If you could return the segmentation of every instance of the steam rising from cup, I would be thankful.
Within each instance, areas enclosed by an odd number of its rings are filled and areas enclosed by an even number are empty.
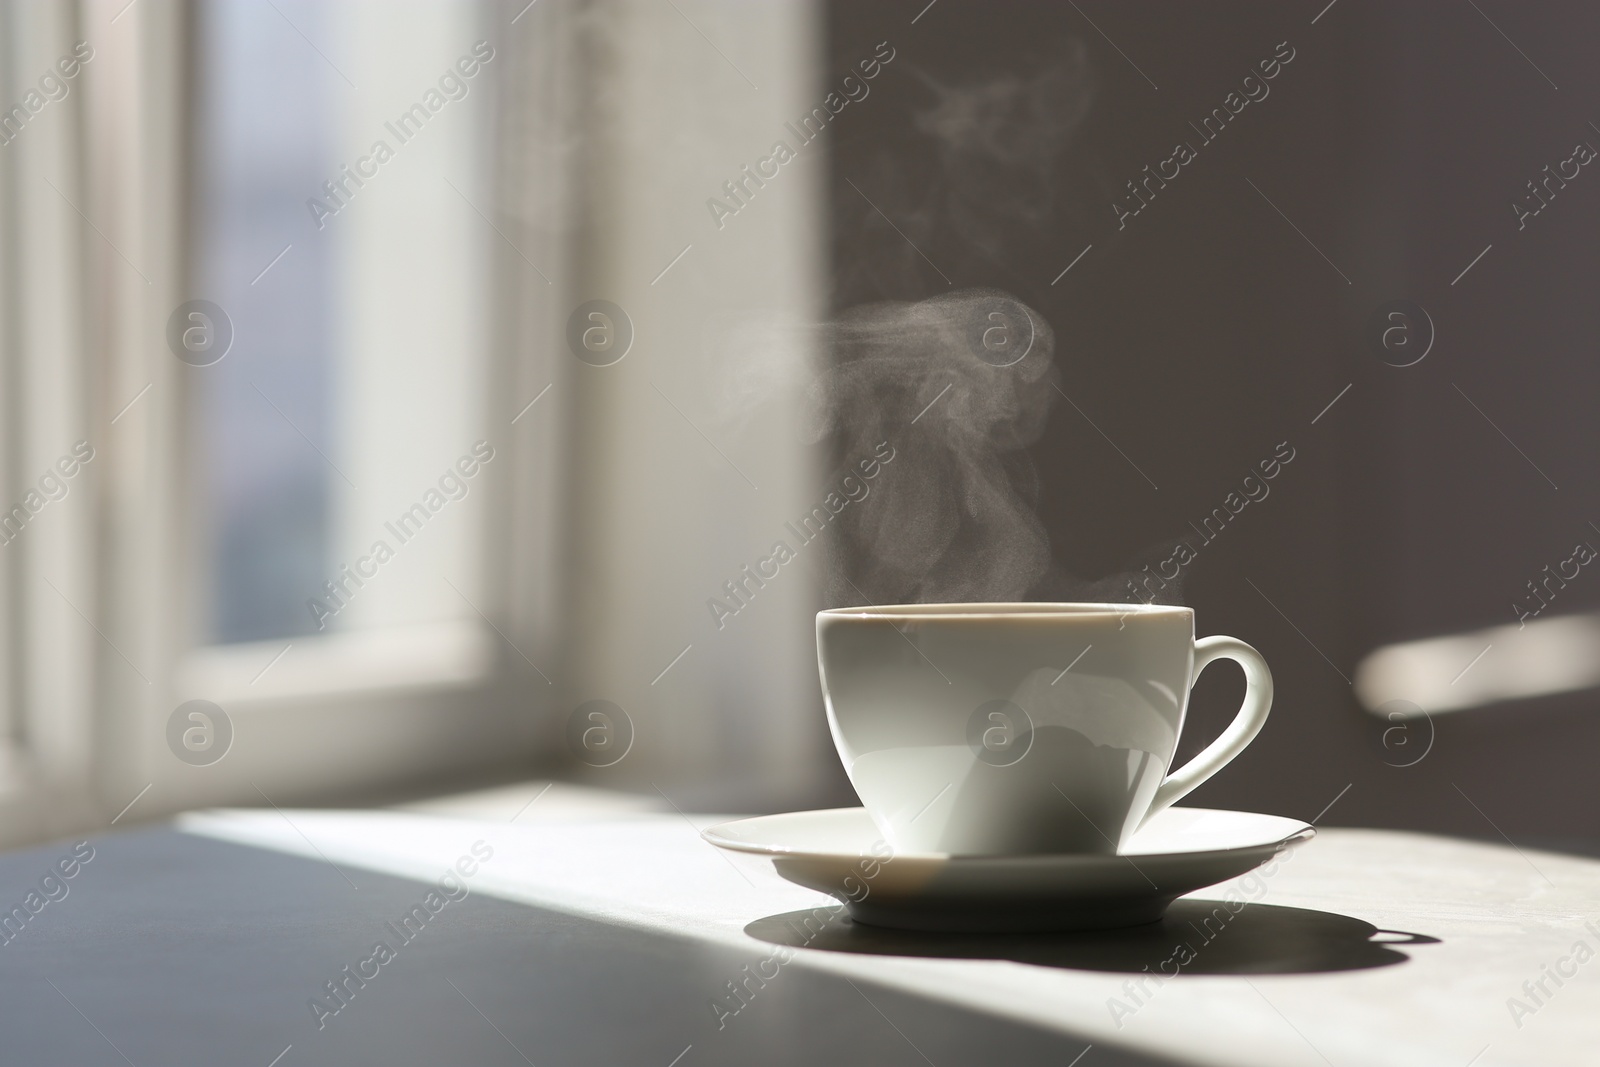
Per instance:
[[[973,287],[924,299],[862,303],[822,326],[778,326],[755,315],[726,319],[713,326],[723,413],[734,423],[760,418],[767,405],[804,397],[808,440],[828,440],[833,461],[849,472],[887,443],[895,453],[861,498],[840,499],[827,547],[832,560],[823,597],[828,605],[1036,600],[1181,601],[1177,578],[1148,595],[1133,588],[1138,570],[1081,580],[1055,565],[1046,530],[1035,510],[1040,485],[1027,447],[1040,439],[1059,391],[1054,331],[1042,315],[1005,291]],[[1091,109],[1097,83],[1083,42],[1071,38],[1009,60],[1006,68],[955,84],[908,65],[915,84],[904,106],[911,137],[864,159],[851,183],[873,192],[874,201],[837,215],[839,246],[853,250],[838,278],[836,298],[848,302],[860,293],[914,293],[927,282],[928,254],[945,263],[940,250],[954,245],[1001,265],[1085,208],[1063,192],[1067,152]],[[879,207],[897,221],[891,226],[875,220]]]
[[[1049,570],[1051,558],[1046,532],[1033,510],[1038,480],[1024,447],[1039,437],[1055,396],[1054,335],[1044,317],[1018,300],[998,290],[968,289],[915,302],[885,302],[854,308],[826,329],[832,361],[818,385],[825,415],[818,430],[837,435],[845,458],[869,454],[878,443],[888,441],[897,452],[893,470],[878,482],[871,496],[842,516],[844,534],[853,542],[857,590],[842,599],[868,598],[878,603],[997,600],[1022,600]]]

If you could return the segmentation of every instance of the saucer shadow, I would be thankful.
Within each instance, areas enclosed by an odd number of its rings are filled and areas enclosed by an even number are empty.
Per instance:
[[[1247,902],[1234,913],[1221,901],[1191,899],[1175,900],[1162,921],[1138,927],[1070,933],[984,934],[930,934],[854,923],[841,906],[767,916],[745,926],[748,935],[775,945],[871,955],[933,958],[1003,960],[1070,969],[1122,973],[1155,972],[1190,975],[1257,975],[1337,972],[1391,966],[1410,960],[1397,946],[1440,943],[1428,935],[1384,930],[1350,916],[1315,910]]]

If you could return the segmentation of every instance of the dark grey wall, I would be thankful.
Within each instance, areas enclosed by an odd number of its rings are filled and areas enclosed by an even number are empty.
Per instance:
[[[1511,206],[1531,179],[1600,134],[1589,122],[1598,80],[1587,52],[1600,36],[1600,10],[1591,6],[1336,2],[1185,4],[1084,2],[1080,5],[911,0],[894,4],[832,4],[832,82],[887,39],[897,52],[867,98],[846,108],[832,126],[835,308],[983,285],[1009,289],[1054,326],[1062,390],[1042,438],[1027,449],[1039,476],[1037,504],[1060,569],[1089,580],[1160,558],[1285,440],[1296,457],[1189,568],[1182,599],[1197,609],[1200,633],[1231,633],[1255,644],[1271,662],[1279,691],[1272,720],[1253,747],[1191,801],[1313,817],[1352,782],[1326,823],[1411,827],[1532,842],[1600,838],[1600,811],[1590,798],[1600,727],[1594,692],[1439,717],[1429,756],[1407,769],[1378,743],[1384,725],[1360,710],[1347,683],[1361,654],[1388,641],[1515,622],[1510,604],[1544,565],[1565,557],[1600,518],[1595,479],[1594,237],[1600,230],[1600,167],[1583,169],[1522,231]],[[1404,369],[1384,364],[1367,337],[1376,308],[1401,297],[1426,307],[1438,337],[1426,360]],[[1237,671],[1219,667],[1197,686],[1184,754],[1197,750],[1229,717],[1243,689]],[[1286,40],[1295,55],[1210,145],[1190,129]],[[1197,157],[1120,228],[1111,204],[1183,139]],[[1561,611],[1600,604],[1600,576],[1583,575],[1562,593]]]

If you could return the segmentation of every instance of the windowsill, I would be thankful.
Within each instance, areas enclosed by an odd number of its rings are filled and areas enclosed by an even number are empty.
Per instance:
[[[487,678],[493,665],[493,636],[474,620],[462,619],[445,622],[196,649],[180,666],[177,686],[181,699],[204,698],[228,707],[321,697],[372,694],[404,690],[466,687]]]

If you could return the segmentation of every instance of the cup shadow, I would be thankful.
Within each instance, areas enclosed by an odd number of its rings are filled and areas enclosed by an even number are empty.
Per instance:
[[[1121,973],[1149,972],[1170,975],[1258,975],[1322,973],[1393,966],[1410,960],[1398,947],[1440,943],[1429,935],[1380,929],[1360,919],[1332,912],[1247,902],[1233,911],[1222,901],[1188,898],[1173,902],[1162,921],[1132,928],[1067,933],[987,934],[930,934],[854,923],[841,906],[771,915],[749,923],[744,931],[756,939],[783,946],[869,955],[957,959],[1003,960],[1068,969]]]

